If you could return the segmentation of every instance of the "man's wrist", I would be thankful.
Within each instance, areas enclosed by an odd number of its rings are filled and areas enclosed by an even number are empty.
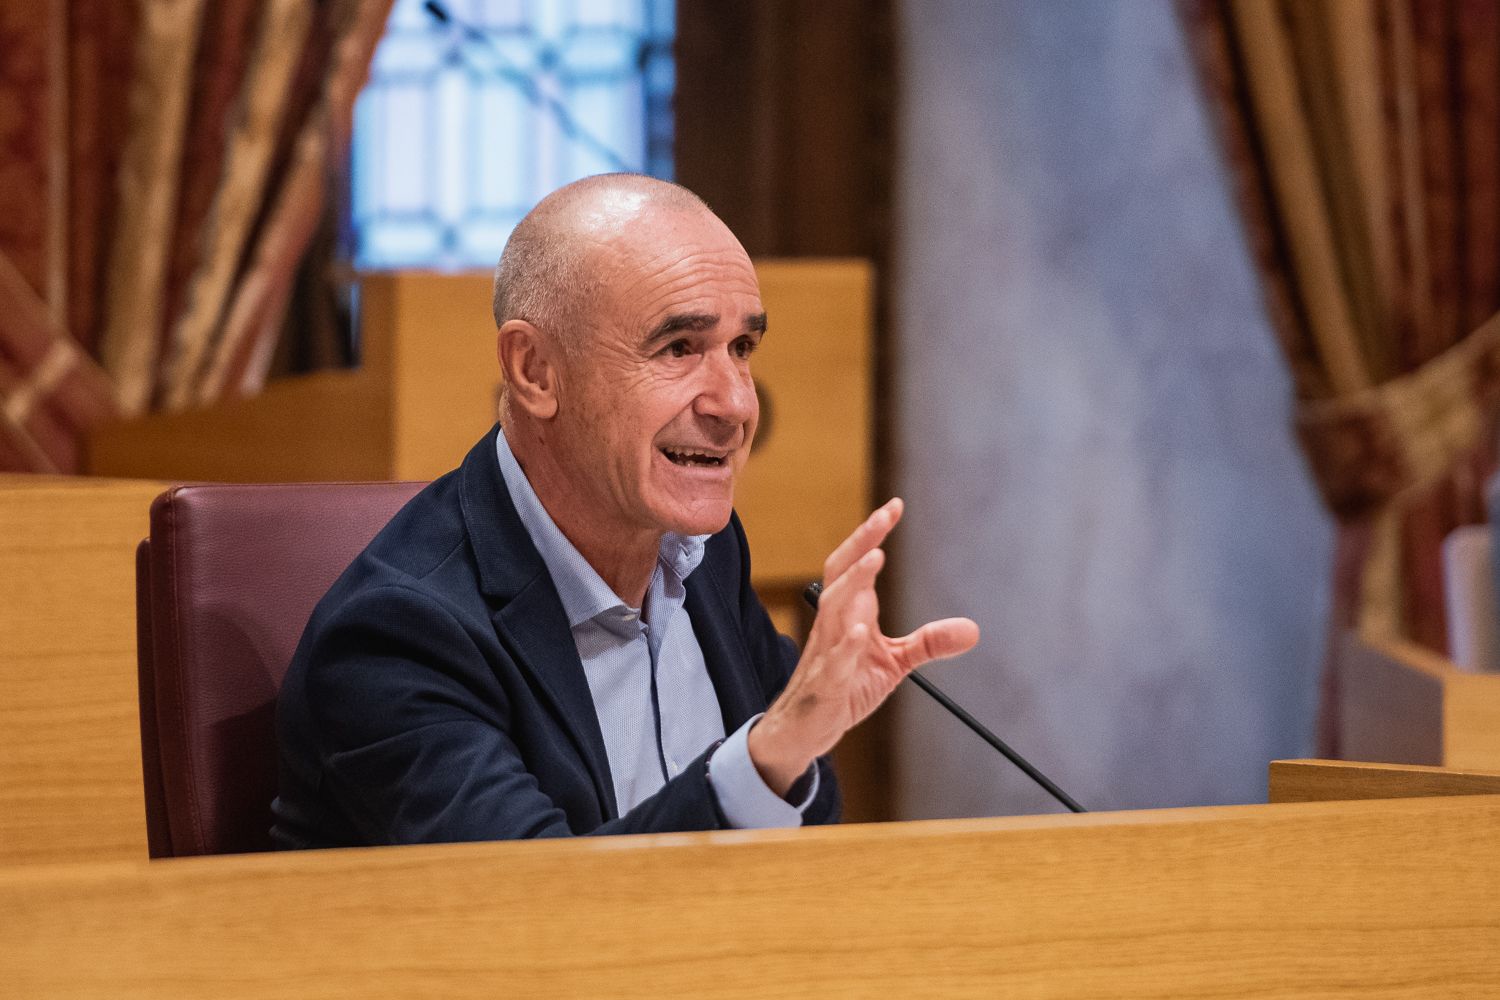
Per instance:
[[[727,828],[744,829],[792,828],[801,825],[803,815],[816,798],[820,782],[816,765],[793,785],[789,796],[780,795],[765,782],[749,755],[748,734],[760,717],[758,713],[727,737],[708,757],[708,780],[721,819]]]
[[[784,739],[780,740],[774,717],[768,713],[753,725],[747,735],[747,747],[751,761],[767,786],[784,799],[796,781],[805,775],[813,760],[810,756],[787,753]]]

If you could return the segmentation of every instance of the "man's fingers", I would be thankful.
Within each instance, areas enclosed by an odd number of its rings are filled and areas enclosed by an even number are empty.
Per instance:
[[[978,624],[967,618],[948,618],[930,623],[899,639],[892,640],[895,656],[903,671],[908,672],[934,660],[949,658],[968,652],[978,643],[980,636]]]
[[[884,550],[876,548],[854,563],[835,583],[824,590],[818,604],[818,611],[809,640],[836,644],[852,623],[864,620],[873,621],[878,612],[878,603],[874,590],[874,582],[884,563]]]
[[[864,555],[881,544],[900,519],[904,508],[901,498],[893,498],[874,512],[841,543],[825,561],[823,582],[825,587],[830,586]]]
[[[875,548],[867,552],[857,560],[831,584],[826,587],[819,601],[820,612],[823,608],[837,609],[854,594],[872,587],[877,576],[884,564],[885,554],[883,549]]]

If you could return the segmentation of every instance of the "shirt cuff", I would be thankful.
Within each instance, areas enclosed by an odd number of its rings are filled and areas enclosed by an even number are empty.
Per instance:
[[[748,746],[748,731],[762,717],[758,713],[726,739],[712,754],[708,763],[709,781],[724,818],[733,829],[749,829],[798,827],[802,822],[802,814],[815,798],[820,784],[816,761],[790,790],[800,801],[796,804],[783,799],[765,783],[750,756]]]

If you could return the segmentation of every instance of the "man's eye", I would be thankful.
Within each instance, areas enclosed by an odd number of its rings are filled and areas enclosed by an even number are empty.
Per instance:
[[[754,353],[758,346],[756,342],[747,337],[738,339],[734,345],[734,351],[737,358],[743,359],[747,359]]]
[[[690,352],[690,348],[687,340],[677,340],[667,346],[666,351],[672,358],[682,358],[687,356]]]

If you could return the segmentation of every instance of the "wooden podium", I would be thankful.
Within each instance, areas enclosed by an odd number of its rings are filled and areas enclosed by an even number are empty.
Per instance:
[[[521,843],[389,848],[156,861],[146,859],[134,669],[132,552],[159,484],[22,478],[0,488],[0,679],[0,998],[610,997],[972,997],[1500,996],[1500,773],[1294,762],[1272,766],[1269,805]]]
[[[1500,775],[1448,775],[1450,786],[1486,794],[839,827],[793,831],[664,835],[562,841],[368,849],[128,863],[40,866],[0,872],[0,913],[5,924],[0,974],[8,995],[31,998],[154,997],[694,997],[1454,997],[1500,993]],[[1299,795],[1339,786],[1342,767],[1298,764]],[[1383,791],[1432,776],[1385,773]]]

